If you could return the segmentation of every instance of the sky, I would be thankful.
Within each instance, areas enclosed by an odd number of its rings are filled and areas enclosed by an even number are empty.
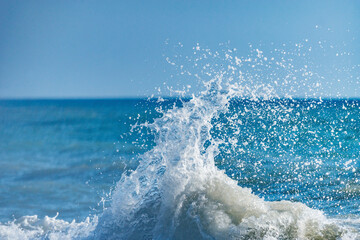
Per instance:
[[[349,57],[338,59],[333,56],[318,59],[320,65],[334,66],[338,63],[342,68],[353,69],[359,67],[360,59],[360,1],[334,0],[314,1],[273,0],[203,1],[170,0],[164,1],[133,1],[53,0],[0,0],[0,98],[93,98],[142,97],[151,95],[165,82],[176,85],[182,84],[187,80],[171,77],[174,71],[165,59],[173,53],[172,48],[179,42],[183,43],[184,55],[197,44],[216,50],[221,43],[228,43],[233,48],[237,48],[239,53],[246,55],[249,50],[249,44],[266,46],[264,48],[290,42],[295,43],[309,39],[313,42],[326,41],[337,47],[340,52],[350,52]],[[327,81],[335,83],[322,94],[327,96],[348,97],[360,97],[360,82],[356,80],[357,69],[348,74],[338,73],[335,78],[325,67],[322,71],[328,76]]]

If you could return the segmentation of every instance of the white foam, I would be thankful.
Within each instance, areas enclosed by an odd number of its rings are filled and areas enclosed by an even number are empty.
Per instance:
[[[4,224],[0,225],[0,239],[16,240],[37,239],[44,239],[61,240],[81,238],[85,238],[91,236],[92,232],[95,228],[97,224],[97,216],[91,219],[88,217],[85,221],[77,223],[76,221],[68,222],[63,220],[57,219],[56,220],[57,216],[53,217],[46,217],[42,219],[38,218],[35,214],[34,216],[25,216],[18,219],[14,221]]]

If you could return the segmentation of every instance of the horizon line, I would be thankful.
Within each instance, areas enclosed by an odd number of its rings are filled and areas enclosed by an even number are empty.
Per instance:
[[[0,101],[47,101],[60,100],[58,101],[65,100],[120,100],[141,100],[152,99],[154,100],[159,98],[170,99],[177,99],[181,98],[184,99],[191,99],[193,96],[181,96],[183,97],[177,96],[125,96],[103,97],[92,97],[87,97],[0,97]],[[335,97],[330,96],[322,97],[324,96],[316,97],[297,96],[292,98],[286,97],[279,97],[278,99],[291,99],[295,100],[299,99],[304,100],[318,100],[322,99],[323,100],[360,100],[360,96],[352,97],[344,97],[346,96]],[[264,99],[258,98],[262,101]],[[269,99],[274,99],[273,97]]]

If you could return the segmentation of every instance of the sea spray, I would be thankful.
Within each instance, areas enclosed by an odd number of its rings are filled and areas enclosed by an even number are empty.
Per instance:
[[[185,102],[182,108],[174,108],[164,113],[163,117],[148,125],[156,134],[156,146],[150,151],[143,155],[138,168],[128,176],[124,176],[118,183],[112,197],[112,204],[107,217],[112,219],[113,226],[109,233],[102,229],[97,231],[107,238],[134,239],[144,238],[159,239],[275,239],[336,239],[340,237],[345,237],[348,233],[326,219],[320,211],[311,209],[300,203],[292,203],[287,201],[273,202],[267,202],[251,193],[250,189],[239,187],[236,181],[232,180],[216,167],[214,159],[219,154],[219,146],[225,143],[227,135],[214,137],[211,133],[213,126],[212,121],[227,113],[230,101],[236,98],[243,98],[249,95],[256,96],[255,91],[268,92],[267,86],[249,86],[242,88],[232,83],[222,75],[218,75],[204,84],[206,88],[199,96],[193,96],[189,102]],[[116,232],[116,236],[111,235]]]

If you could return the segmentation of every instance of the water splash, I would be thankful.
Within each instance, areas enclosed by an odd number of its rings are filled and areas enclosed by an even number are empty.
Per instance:
[[[352,232],[339,226],[334,222],[326,218],[320,211],[311,209],[300,203],[294,203],[287,201],[267,202],[253,194],[250,189],[238,187],[237,183],[216,167],[215,160],[225,145],[235,146],[237,136],[214,134],[214,127],[225,128],[224,117],[229,113],[229,106],[234,99],[248,99],[253,102],[267,104],[280,98],[269,84],[244,84],[247,75],[238,71],[238,82],[234,79],[236,67],[228,65],[226,69],[230,69],[230,78],[228,71],[208,69],[205,74],[211,79],[203,82],[205,89],[198,96],[194,96],[180,108],[175,107],[164,113],[163,117],[147,125],[156,135],[156,147],[142,156],[139,167],[128,176],[124,176],[118,183],[112,198],[112,205],[105,216],[112,221],[110,231],[103,231],[107,226],[101,226],[99,232],[108,238],[116,231],[119,239],[137,239],[141,238],[164,239],[200,238],[209,239],[331,239],[353,237]],[[284,104],[269,108],[269,112],[279,111],[283,112],[290,111]],[[242,60],[230,57],[226,52],[225,60],[235,59],[235,66]],[[257,49],[258,57],[254,62],[263,57]],[[233,121],[227,128],[237,126]],[[239,131],[235,135],[243,134]],[[228,116],[225,120],[232,119]]]

